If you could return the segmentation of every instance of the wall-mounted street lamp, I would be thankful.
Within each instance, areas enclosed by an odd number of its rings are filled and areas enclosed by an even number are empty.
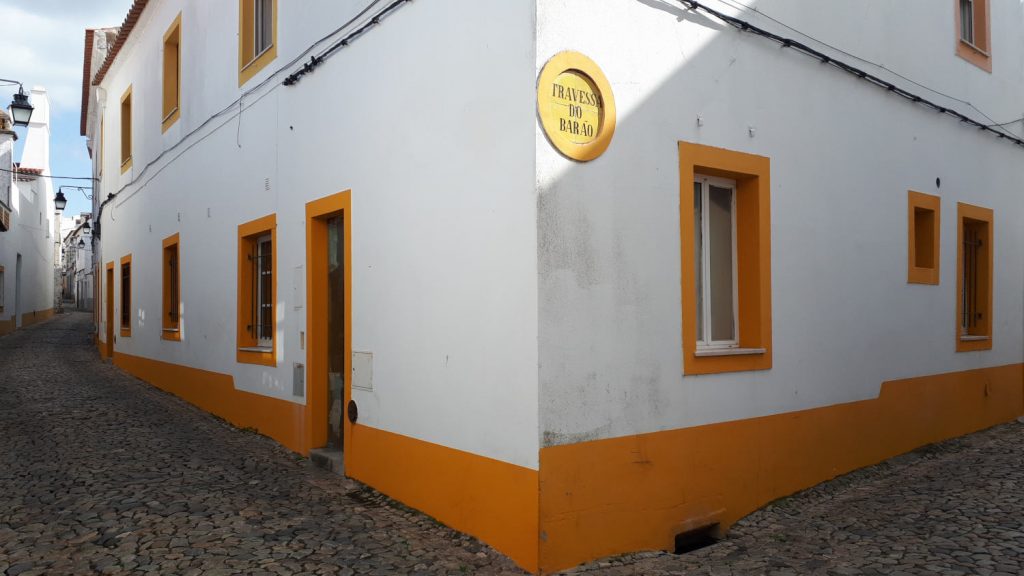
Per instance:
[[[80,249],[84,249],[85,245],[84,240],[82,239],[80,239],[78,243],[78,248]]]
[[[28,126],[34,109],[28,100],[28,95],[24,93],[22,83],[14,80],[0,79],[0,81],[14,83],[18,85],[18,93],[14,95],[14,98],[9,107],[10,114],[14,125],[23,127]]]
[[[81,192],[88,200],[92,200],[93,196],[85,192],[85,190],[92,190],[92,187],[84,187],[65,185],[59,187],[54,199],[55,207],[57,211],[63,211],[68,201],[63,193],[64,188],[76,189]]]

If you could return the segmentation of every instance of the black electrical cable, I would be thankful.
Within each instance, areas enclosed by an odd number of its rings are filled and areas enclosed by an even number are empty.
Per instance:
[[[821,40],[789,25],[773,17],[757,7],[745,4],[739,0],[718,0],[721,2],[739,10],[746,10],[751,11],[787,29],[828,48],[886,72],[937,95],[970,107],[990,122],[989,127],[1003,127],[1021,121],[1022,119],[1012,120],[1007,122],[999,123],[971,102],[951,95],[926,85],[880,64],[856,55]]]
[[[723,13],[707,6],[696,0],[676,0],[691,9],[705,12],[743,32],[751,33],[771,40],[786,48],[790,48],[841,70],[860,79],[875,85],[912,102],[931,109],[939,113],[951,116],[978,129],[992,133],[1000,138],[1009,140],[1024,149],[1024,140],[996,129],[992,126],[979,122],[959,112],[940,105],[852,65],[829,56],[797,40],[781,36],[756,26],[744,20]]]
[[[396,0],[390,4],[357,29],[350,33],[318,55],[314,55],[300,68],[285,78],[282,84],[289,86],[296,84],[303,76],[312,72],[325,60],[341,49],[345,47],[372,28],[381,24],[382,20],[403,5],[413,0]]]
[[[77,180],[87,180],[98,181],[98,179],[91,177],[78,177],[58,176],[44,175],[40,174],[38,175],[18,170],[11,170],[0,168],[0,171],[14,174],[18,174],[29,177],[36,178],[62,179]]]

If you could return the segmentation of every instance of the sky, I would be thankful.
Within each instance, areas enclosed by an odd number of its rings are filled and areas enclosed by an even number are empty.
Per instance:
[[[51,173],[60,176],[91,176],[91,166],[85,138],[80,135],[81,93],[85,28],[120,26],[133,0],[0,0],[0,17],[4,22],[4,30],[0,37],[0,78],[21,81],[27,93],[34,86],[46,87],[51,105]],[[81,192],[64,190],[68,201],[64,215],[73,215],[91,210],[91,204]],[[17,91],[17,86],[0,86],[0,107],[6,108]],[[56,180],[53,186],[75,184],[76,181]],[[24,140],[26,128],[16,128],[20,141]]]

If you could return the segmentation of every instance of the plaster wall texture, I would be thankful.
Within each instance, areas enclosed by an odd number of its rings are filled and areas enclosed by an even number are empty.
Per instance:
[[[344,190],[352,190],[352,350],[373,353],[373,390],[353,389],[360,423],[534,469],[538,462],[536,203],[534,175],[534,6],[529,2],[473,1],[411,2],[292,87],[282,86],[283,74],[231,106],[232,102],[363,8],[365,2],[278,2],[278,58],[243,86],[238,88],[237,2],[152,1],[97,92],[106,131],[101,197],[118,193],[104,208],[101,223],[103,264],[133,254],[132,336],[116,339],[116,351],[231,375],[237,389],[302,404],[306,398],[292,395],[293,362],[306,363],[305,203]],[[277,367],[236,363],[237,225],[273,213],[277,216]],[[181,342],[160,340],[161,240],[179,232],[183,312]],[[182,17],[181,118],[161,134],[161,38],[180,11]],[[121,175],[118,146],[120,97],[131,84],[133,103],[133,167]],[[230,109],[191,137],[186,135],[226,106]]]
[[[0,172],[0,177],[11,180],[11,229],[0,233],[0,264],[4,269],[4,305],[0,317],[0,322],[14,320],[15,316],[50,310],[54,304],[54,244],[55,240],[53,190],[50,180],[46,178],[18,181],[8,172]],[[49,104],[45,89],[36,87],[30,93],[30,101],[35,109],[28,127],[19,130],[25,139],[20,162],[23,167],[41,169],[44,174],[50,174],[49,155]],[[20,253],[22,260],[19,295],[18,285],[17,258]],[[11,165],[0,167],[11,171]]]
[[[706,14],[685,10],[676,2],[614,0],[595,10],[584,0],[542,0],[537,7],[537,73],[554,53],[576,50],[594,59],[611,82],[618,110],[617,132],[604,156],[583,165],[563,158],[537,130],[540,416],[542,445],[555,445],[713,423],[875,398],[883,381],[1021,362],[1024,355],[1024,261],[1024,204],[1021,200],[1024,165],[1020,148],[911,103],[760,37],[740,33]],[[771,201],[773,366],[770,370],[695,376],[683,374],[680,291],[679,140],[767,156],[771,161]],[[801,31],[979,106],[999,122],[1019,117],[1024,77],[1024,6],[1017,2],[992,2],[993,69],[991,75],[955,56],[954,2],[891,1],[873,11],[854,1],[806,4],[767,0],[749,4]],[[990,351],[956,353],[956,218],[958,201],[994,209],[994,344]],[[939,286],[907,284],[907,192],[911,189],[941,196],[941,275]],[[798,36],[818,48],[953,107],[965,108],[878,69]],[[749,10],[741,16],[784,36],[797,35]],[[731,14],[740,14],[724,2],[708,0],[707,4]]]

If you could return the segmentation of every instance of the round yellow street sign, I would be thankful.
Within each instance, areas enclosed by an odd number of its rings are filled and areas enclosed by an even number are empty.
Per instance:
[[[538,82],[538,110],[546,136],[554,147],[569,158],[580,161],[589,161],[601,155],[609,145],[615,128],[615,105],[610,85],[599,67],[587,57],[577,52],[566,51],[555,55],[544,66]]]

